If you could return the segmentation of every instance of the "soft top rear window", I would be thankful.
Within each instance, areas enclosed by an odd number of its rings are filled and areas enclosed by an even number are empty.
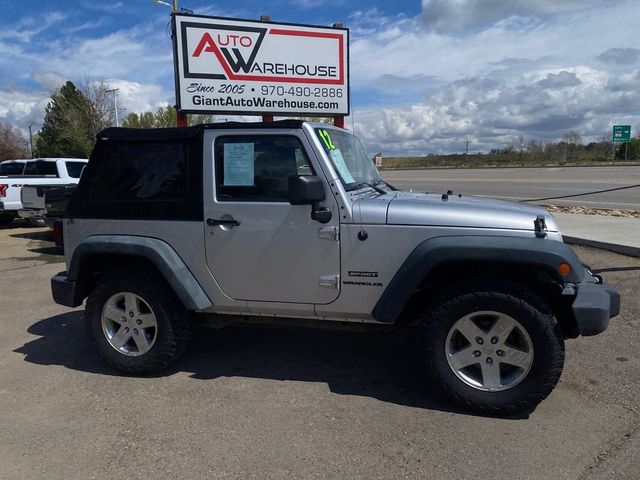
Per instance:
[[[138,138],[134,140],[99,138],[88,164],[83,169],[79,184],[67,209],[67,216],[82,218],[141,219],[186,220],[201,220],[203,216],[202,189],[202,137],[194,135],[190,138]]]
[[[97,176],[100,180],[92,188],[91,199],[105,201],[113,201],[132,200],[139,201],[162,200],[181,200],[186,197],[187,187],[187,165],[185,159],[185,145],[180,142],[112,142],[109,149],[99,165]]]

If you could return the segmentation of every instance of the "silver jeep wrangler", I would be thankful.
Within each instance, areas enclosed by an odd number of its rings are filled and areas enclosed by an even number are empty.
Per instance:
[[[127,374],[151,375],[165,369],[185,351],[194,319],[226,318],[270,322],[275,318],[415,325],[429,375],[454,399],[471,410],[501,414],[533,409],[557,385],[564,363],[564,339],[603,332],[620,308],[619,292],[589,272],[563,240],[554,218],[540,207],[459,195],[400,192],[382,180],[358,138],[341,128],[289,120],[269,123],[225,123],[178,129],[108,129],[102,132],[68,208],[64,226],[67,270],[51,279],[54,301],[75,308],[87,297],[85,318],[88,331],[103,357],[116,369]]]

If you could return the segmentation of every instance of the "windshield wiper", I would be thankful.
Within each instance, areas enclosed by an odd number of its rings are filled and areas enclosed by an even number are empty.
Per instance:
[[[398,191],[398,189],[391,184],[381,179],[377,182],[374,184],[377,185],[383,184],[386,185],[390,190],[394,191]]]
[[[365,187],[369,187],[376,191],[378,193],[383,194],[387,194],[387,192],[375,184],[367,182],[358,182],[353,189],[349,189],[352,190],[356,190]]]

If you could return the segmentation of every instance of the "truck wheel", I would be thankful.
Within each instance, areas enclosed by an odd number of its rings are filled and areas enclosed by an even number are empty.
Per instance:
[[[429,305],[421,323],[429,372],[452,398],[464,407],[481,413],[510,414],[522,411],[529,411],[550,394],[560,378],[564,362],[564,339],[556,320],[544,301],[532,291],[515,284],[483,279],[466,283],[443,294]]]
[[[11,224],[15,218],[13,214],[7,213],[4,213],[0,214],[0,226],[5,226]]]
[[[116,369],[126,374],[149,375],[160,372],[176,361],[185,350],[191,335],[192,321],[187,311],[164,280],[152,271],[143,269],[125,268],[108,273],[101,277],[87,300],[85,315],[88,332],[103,357]]]

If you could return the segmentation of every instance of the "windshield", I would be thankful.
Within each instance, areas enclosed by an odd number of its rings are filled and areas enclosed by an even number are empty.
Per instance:
[[[347,191],[361,188],[363,183],[373,185],[375,185],[381,181],[379,174],[372,160],[367,154],[359,138],[353,135],[343,131],[331,129],[316,128],[315,131],[324,149],[337,171],[344,186]]]

